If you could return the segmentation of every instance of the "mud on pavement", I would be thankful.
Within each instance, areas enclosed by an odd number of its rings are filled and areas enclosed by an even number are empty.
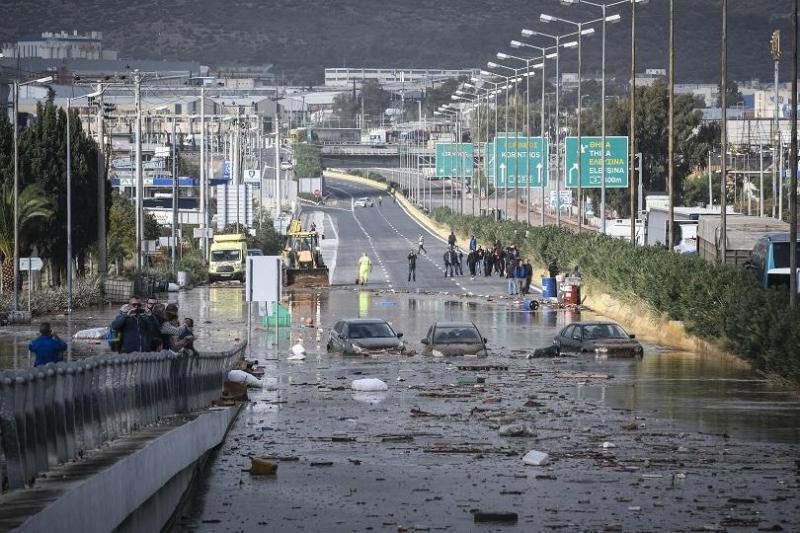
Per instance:
[[[334,319],[366,314],[386,318],[416,344],[434,319],[472,319],[489,339],[493,355],[485,359],[382,356],[352,359],[324,353],[324,336],[315,328],[296,328],[274,349],[266,329],[254,334],[253,354],[267,367],[264,390],[255,390],[224,445],[214,456],[175,529],[183,531],[501,531],[797,531],[800,527],[797,495],[800,478],[797,441],[769,432],[760,434],[738,429],[736,404],[750,401],[753,394],[773,394],[792,413],[781,421],[797,430],[798,404],[726,365],[702,375],[707,394],[683,387],[673,367],[692,363],[649,344],[643,361],[596,361],[592,359],[526,359],[526,355],[572,317],[510,317],[519,312],[512,302],[473,305],[445,296],[370,294],[366,303],[361,292],[332,290],[320,299],[298,296],[293,322],[315,315],[317,326],[329,326]],[[678,416],[674,409],[702,411],[712,402],[730,402],[711,424],[699,422],[697,413]],[[353,379],[379,378],[389,386],[386,392],[355,392],[349,387]],[[278,464],[274,476],[250,476],[251,457],[265,458]],[[288,362],[289,345],[301,337],[308,353],[304,362]],[[525,465],[522,458],[532,449],[546,453],[548,459],[540,466]],[[648,374],[648,364],[669,367]],[[719,396],[712,390],[730,382]],[[658,404],[647,399],[658,394]]]

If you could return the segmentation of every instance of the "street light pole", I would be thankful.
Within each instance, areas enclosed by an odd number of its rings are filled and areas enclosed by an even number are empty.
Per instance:
[[[636,13],[636,0],[631,0],[631,52],[630,75],[630,110],[629,133],[630,140],[629,165],[630,214],[630,238],[632,246],[636,247],[636,168],[635,157],[636,151],[635,128],[636,123],[635,118],[636,84],[635,74],[636,62],[635,37]]]
[[[13,302],[15,312],[19,311],[19,204],[19,178],[18,161],[19,157],[18,148],[18,134],[19,82],[15,80],[13,86],[13,98],[14,102],[13,111],[13,141],[14,163],[14,184],[13,188],[14,200],[14,222],[13,226],[14,234],[13,275],[14,275],[13,286],[14,295]]]
[[[669,79],[668,98],[669,102],[668,119],[668,196],[669,216],[667,236],[668,244],[668,248],[671,252],[675,247],[674,230],[674,85],[675,81],[674,70],[674,0],[669,0]]]
[[[721,114],[721,166],[720,229],[720,260],[724,265],[726,262],[727,250],[726,219],[727,201],[726,192],[727,170],[727,0],[722,0],[721,6],[722,10],[721,77],[720,90]]]
[[[791,121],[790,183],[789,200],[790,211],[789,215],[790,221],[789,235],[790,243],[790,307],[794,309],[797,305],[797,200],[798,142],[797,119],[798,103],[797,99],[798,53],[798,0],[794,0],[793,4],[792,27],[792,55],[791,106],[792,110]]]

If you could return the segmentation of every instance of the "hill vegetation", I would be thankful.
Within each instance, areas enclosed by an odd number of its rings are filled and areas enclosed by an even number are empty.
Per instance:
[[[519,38],[521,27],[543,27],[537,21],[541,12],[583,20],[599,16],[599,10],[562,6],[555,0],[464,0],[437,3],[414,0],[376,3],[368,0],[333,0],[322,3],[308,0],[245,0],[223,3],[216,0],[64,0],[49,3],[46,10],[35,0],[16,0],[0,18],[0,41],[12,41],[24,35],[55,30],[103,31],[108,48],[120,50],[122,58],[196,60],[209,65],[224,63],[260,64],[275,63],[275,70],[295,82],[320,82],[324,67],[473,67],[481,65],[508,46],[508,40]],[[731,2],[729,20],[730,75],[734,79],[771,78],[772,67],[769,55],[769,39],[773,28],[784,30],[784,50],[788,50],[790,0],[772,0],[768,2]],[[719,45],[720,21],[718,0],[677,1],[677,63],[679,82],[714,82],[719,75]],[[637,26],[640,69],[666,66],[667,1],[656,0],[640,8]],[[608,70],[625,76],[628,69],[630,22],[627,6],[622,7],[623,22],[608,27]],[[584,50],[588,72],[598,69],[600,48],[598,34]],[[560,23],[545,27],[553,33],[567,33],[573,29]],[[574,51],[565,55],[565,70],[573,69]]]

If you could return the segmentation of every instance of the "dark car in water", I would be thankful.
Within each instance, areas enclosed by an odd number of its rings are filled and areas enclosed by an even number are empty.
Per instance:
[[[394,353],[411,355],[413,353],[402,339],[403,333],[396,333],[385,320],[364,318],[356,319],[342,320],[336,323],[330,331],[326,347],[328,352],[337,352],[349,355],[369,355],[375,353]]]
[[[481,357],[488,356],[486,345],[487,340],[482,335],[473,322],[435,322],[429,329],[425,338],[421,341],[423,345],[423,355],[445,356],[466,355],[472,355]]]
[[[630,335],[620,326],[613,322],[591,321],[574,322],[563,328],[554,339],[554,346],[556,355],[578,353],[592,353],[600,356],[613,357],[640,357],[644,354],[642,345],[636,340],[634,335]]]

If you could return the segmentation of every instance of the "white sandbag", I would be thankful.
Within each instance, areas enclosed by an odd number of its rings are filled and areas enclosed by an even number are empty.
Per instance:
[[[388,389],[388,385],[380,379],[374,378],[365,378],[363,379],[359,379],[352,381],[351,386],[353,390],[366,392],[387,391]]]
[[[256,387],[262,387],[262,383],[254,376],[242,370],[234,369],[229,372],[227,379],[232,382],[237,383],[244,383],[249,386]]]
[[[108,327],[98,327],[77,331],[73,336],[74,339],[89,340],[101,340],[106,339],[108,331]]]
[[[179,292],[180,288],[178,284],[174,283],[169,283],[168,286],[168,292]]]

